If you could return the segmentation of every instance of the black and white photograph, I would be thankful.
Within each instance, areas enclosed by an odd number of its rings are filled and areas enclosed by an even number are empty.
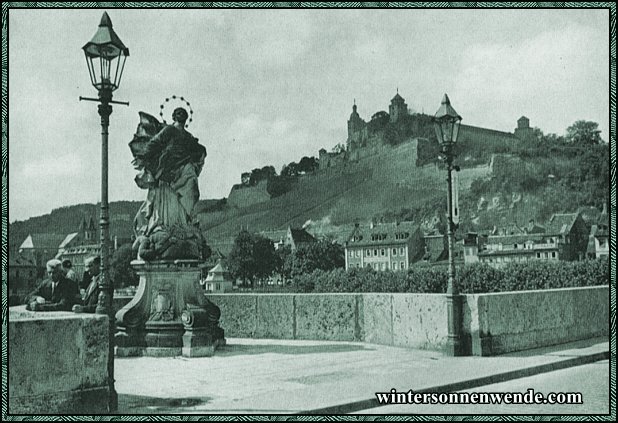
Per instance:
[[[2,420],[116,416],[177,419],[259,420],[376,420],[523,418],[616,419],[615,316],[616,5],[612,3],[462,3],[144,3],[3,3],[2,4],[2,303],[3,309]]]

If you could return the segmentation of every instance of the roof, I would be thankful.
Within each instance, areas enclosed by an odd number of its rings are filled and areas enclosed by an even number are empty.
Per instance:
[[[290,227],[288,229],[295,244],[296,243],[302,243],[315,242],[316,240],[315,238],[304,229],[295,229]]]
[[[227,268],[223,265],[220,259],[213,268],[209,270],[207,276],[206,281],[225,281],[232,280],[231,276]]]
[[[490,235],[487,240],[487,244],[522,244],[529,241],[542,241],[547,236],[541,233],[533,233],[529,234],[505,235]]]
[[[579,215],[578,213],[567,213],[565,214],[554,214],[551,218],[547,225],[547,233],[560,234],[566,234],[571,232],[573,226]]]
[[[391,102],[405,102],[404,98],[400,96],[398,92],[397,92],[395,96],[391,99]]]
[[[533,255],[537,253],[537,250],[527,249],[511,249],[507,250],[488,250],[477,253],[479,257],[495,256],[512,255]]]
[[[60,244],[64,240],[65,236],[60,234],[50,233],[37,233],[35,234],[29,234],[28,236],[19,247],[21,249],[58,249]]]
[[[76,232],[74,233],[68,234],[65,238],[61,243],[58,248],[63,248],[71,242],[78,234],[78,232]]]
[[[357,246],[361,247],[368,246],[376,246],[385,245],[404,244],[408,243],[411,236],[420,229],[412,222],[402,222],[398,223],[393,223],[379,224],[372,226],[357,226],[347,240],[346,245],[350,247]]]

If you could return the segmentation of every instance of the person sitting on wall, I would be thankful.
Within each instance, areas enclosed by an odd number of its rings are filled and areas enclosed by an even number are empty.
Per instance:
[[[74,302],[74,299],[77,293],[75,284],[66,278],[62,266],[62,261],[53,259],[48,261],[46,265],[48,278],[43,281],[38,287],[25,298],[26,309],[33,311],[69,311]]]
[[[91,276],[91,280],[85,291],[81,304],[75,304],[72,309],[73,312],[78,313],[94,313],[97,305],[100,289],[99,285],[100,277],[100,267],[101,261],[100,256],[93,256],[85,260],[85,266],[86,270]]]
[[[78,285],[78,279],[77,275],[73,269],[72,268],[72,262],[68,259],[66,259],[62,261],[62,265],[64,273],[65,273],[65,277],[70,280],[73,281],[76,286]]]

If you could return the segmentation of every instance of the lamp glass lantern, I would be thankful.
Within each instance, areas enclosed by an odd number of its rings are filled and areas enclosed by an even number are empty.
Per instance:
[[[447,147],[454,145],[457,141],[460,125],[462,119],[451,105],[448,97],[445,93],[440,107],[434,117],[434,127],[437,139],[442,146]]]
[[[83,47],[92,85],[99,91],[107,91],[111,92],[115,90],[119,87],[126,59],[129,55],[129,50],[123,43],[113,29],[111,20],[108,15],[104,13],[97,31],[91,40],[86,44]]]

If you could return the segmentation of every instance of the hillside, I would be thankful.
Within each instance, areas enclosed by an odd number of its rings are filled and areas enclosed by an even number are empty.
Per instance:
[[[229,203],[224,200],[200,200],[196,210],[203,230],[211,246],[224,252],[229,249],[236,234],[244,227],[256,232],[300,226],[309,221],[314,222],[314,231],[338,233],[337,239],[342,239],[354,222],[408,220],[417,221],[427,232],[438,227],[446,209],[446,172],[441,164],[431,163],[418,167],[419,155],[427,146],[417,149],[417,140],[409,140],[395,147],[386,147],[369,156],[344,162],[340,165],[297,177],[290,191],[280,196],[247,206]],[[584,217],[592,222],[609,196],[609,149],[607,144],[576,147],[562,144],[548,145],[523,142],[512,146],[485,144],[473,148],[479,151],[472,164],[468,159],[471,154],[461,154],[457,160],[462,166],[459,176],[461,221],[459,233],[511,224],[524,226],[531,218],[542,224],[555,212],[585,211]],[[15,249],[29,233],[44,232],[68,233],[74,232],[84,216],[98,218],[98,208],[91,203],[55,209],[52,213],[9,225],[9,246]],[[132,220],[141,202],[123,202],[110,203],[110,229],[112,236],[131,237]]]

